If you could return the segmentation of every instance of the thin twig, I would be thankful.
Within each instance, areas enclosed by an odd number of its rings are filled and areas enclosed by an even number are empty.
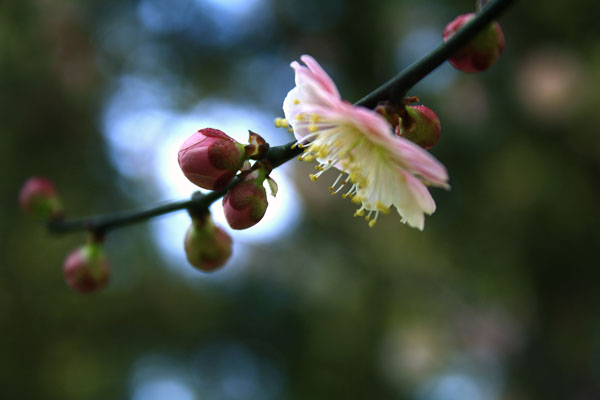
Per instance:
[[[402,99],[413,86],[429,74],[459,50],[479,32],[500,15],[514,0],[492,0],[468,23],[447,41],[441,44],[419,60],[361,99],[354,104],[373,109],[380,101],[387,101],[396,102]],[[143,211],[127,212],[95,216],[73,220],[55,220],[49,222],[48,228],[50,232],[59,234],[80,231],[88,231],[98,236],[102,236],[109,231],[127,225],[143,221],[158,216],[180,210],[193,208],[198,210],[207,209],[212,203],[225,195],[225,193],[238,182],[236,178],[228,187],[221,191],[215,191],[204,194],[197,192],[188,200],[182,200],[169,203]],[[293,147],[294,141],[285,145],[270,147],[266,157],[274,169],[302,153],[302,149],[298,147]]]

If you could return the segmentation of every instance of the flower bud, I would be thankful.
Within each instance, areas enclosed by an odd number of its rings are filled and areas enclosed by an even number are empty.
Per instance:
[[[41,219],[55,218],[62,214],[62,210],[59,199],[54,186],[50,180],[40,177],[31,177],[24,184],[19,194],[19,205],[26,213]]]
[[[239,230],[248,228],[259,222],[263,217],[266,211],[268,204],[266,196],[266,191],[263,185],[266,173],[263,169],[251,171],[244,181],[237,184],[227,193],[223,199],[223,205],[225,216],[231,228]]]
[[[221,227],[214,225],[209,215],[199,219],[193,219],[193,222],[186,233],[184,241],[186,256],[191,265],[203,271],[208,272],[216,270],[225,264],[232,254],[232,239]]]
[[[81,293],[91,293],[103,287],[108,283],[109,275],[109,266],[103,250],[99,243],[89,243],[70,253],[66,259],[63,268],[64,277],[69,287],[75,291]]]
[[[428,149],[434,146],[440,138],[441,128],[440,120],[432,110],[422,105],[418,105],[416,106],[407,106],[406,109],[408,116],[406,123],[401,131],[402,136],[426,149]]]
[[[448,60],[456,68],[464,72],[477,72],[485,70],[492,66],[497,60],[503,51],[505,44],[503,33],[498,22],[492,22],[478,34],[456,54]],[[474,13],[460,15],[445,27],[443,34],[444,41],[448,40],[457,31],[468,22],[475,17]]]
[[[220,130],[209,128],[205,128],[195,133],[186,140],[181,147],[178,154],[178,160],[180,167],[184,174],[191,182],[204,189],[221,190],[229,184],[243,164],[245,157],[245,147]]]

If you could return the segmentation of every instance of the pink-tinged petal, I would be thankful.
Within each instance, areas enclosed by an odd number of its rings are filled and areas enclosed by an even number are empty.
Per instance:
[[[313,114],[317,114],[322,117],[333,125],[345,126],[361,132],[368,140],[385,147],[394,139],[392,128],[384,118],[378,114],[368,109],[361,107],[357,107],[345,102],[339,102],[337,107],[317,107],[305,108]]]
[[[446,168],[434,157],[424,149],[412,142],[400,137],[394,137],[393,146],[389,149],[395,157],[404,167],[410,171],[418,174],[428,181],[437,186],[445,188],[449,188],[448,182],[448,174]]]
[[[309,69],[313,74],[315,79],[320,82],[322,87],[328,92],[337,98],[341,99],[339,92],[334,82],[330,77],[320,65],[312,56],[308,55],[302,55],[301,60],[307,65]]]
[[[367,135],[367,138],[381,145],[386,145],[391,137],[393,138],[392,126],[380,115],[366,108],[358,106],[354,106],[348,103],[342,103],[337,111],[344,117],[346,124],[351,123],[359,130]]]
[[[406,186],[417,203],[422,211],[430,215],[436,210],[436,205],[427,188],[421,181],[412,175],[402,170],[402,174],[406,181]]]
[[[300,107],[295,102],[295,100],[298,100],[300,96],[298,87],[294,87],[294,88],[290,90],[284,99],[283,104],[283,109],[285,118],[293,125],[297,115],[302,111]]]
[[[307,75],[303,80],[304,71],[296,74],[297,78],[298,98],[294,100],[298,100],[300,105],[320,105],[330,107],[336,107],[341,100],[325,90],[320,84],[313,80],[312,76]]]
[[[422,211],[414,209],[408,209],[408,208],[404,210],[405,215],[404,216],[404,222],[410,226],[418,229],[423,232],[425,219]]]

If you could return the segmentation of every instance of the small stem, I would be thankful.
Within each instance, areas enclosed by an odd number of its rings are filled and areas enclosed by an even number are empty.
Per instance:
[[[387,82],[358,101],[354,104],[374,109],[380,101],[399,102],[411,88],[464,46],[470,40],[516,0],[492,0],[468,23],[447,41],[441,44],[421,59],[408,67]],[[208,208],[212,203],[226,194],[229,189],[238,183],[237,177],[225,189],[204,194],[197,192],[188,200],[177,201],[139,212],[126,212],[114,214],[96,216],[74,220],[53,220],[48,223],[48,230],[53,233],[66,233],[86,230],[97,236],[101,237],[110,230],[123,226],[144,221],[148,219],[175,211],[192,208],[197,209]],[[269,148],[266,158],[271,164],[275,168],[301,154],[303,150],[298,147],[293,147],[294,141],[284,145]]]
[[[53,220],[48,223],[48,230],[52,233],[62,234],[77,231],[87,231],[91,232],[95,235],[101,237],[110,230],[131,224],[144,221],[148,219],[176,211],[193,208],[196,209],[208,208],[213,202],[224,196],[227,191],[237,183],[237,178],[224,189],[220,191],[214,191],[204,194],[200,192],[195,192],[191,199],[172,202],[143,211],[125,212],[94,216],[80,219],[68,220]]]
[[[490,1],[475,17],[459,30],[448,40],[442,43],[422,58],[408,67],[384,84],[358,101],[355,105],[359,105],[369,108],[373,108],[380,102],[386,100],[393,103],[400,101],[413,86],[433,71],[459,50],[516,0],[497,0],[495,1]]]

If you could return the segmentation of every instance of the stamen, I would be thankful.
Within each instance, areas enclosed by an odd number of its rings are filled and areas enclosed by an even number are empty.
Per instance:
[[[317,133],[312,133],[300,139],[300,141],[302,141],[304,143],[310,142],[313,138],[317,137],[320,133],[321,132],[315,132]]]
[[[364,206],[361,207],[361,208],[357,210],[354,214],[354,217],[363,216],[364,216]]]
[[[343,197],[345,199],[349,197],[351,198],[357,193],[356,188],[357,185],[355,184],[353,184],[348,192],[342,195],[342,199]]]
[[[361,196],[357,195],[353,197],[352,200],[353,203],[359,205],[361,204],[363,199],[362,198]]]
[[[343,174],[344,173],[340,173],[337,177],[334,182],[329,188],[332,192],[337,185],[340,179],[342,178]]]
[[[293,102],[293,104],[297,105],[300,104],[300,100],[298,99],[294,99]]]
[[[369,222],[368,224],[370,228],[373,228],[376,223],[379,213],[379,211],[377,211],[376,210],[374,219]]]
[[[342,184],[336,191],[332,193],[334,195],[341,191],[343,188],[345,184],[346,183],[342,183]],[[344,196],[343,198],[345,198]]]
[[[386,206],[382,203],[381,202],[377,202],[376,205],[376,210],[377,208],[378,212],[382,212],[383,214],[387,214],[390,212],[390,208]]]

